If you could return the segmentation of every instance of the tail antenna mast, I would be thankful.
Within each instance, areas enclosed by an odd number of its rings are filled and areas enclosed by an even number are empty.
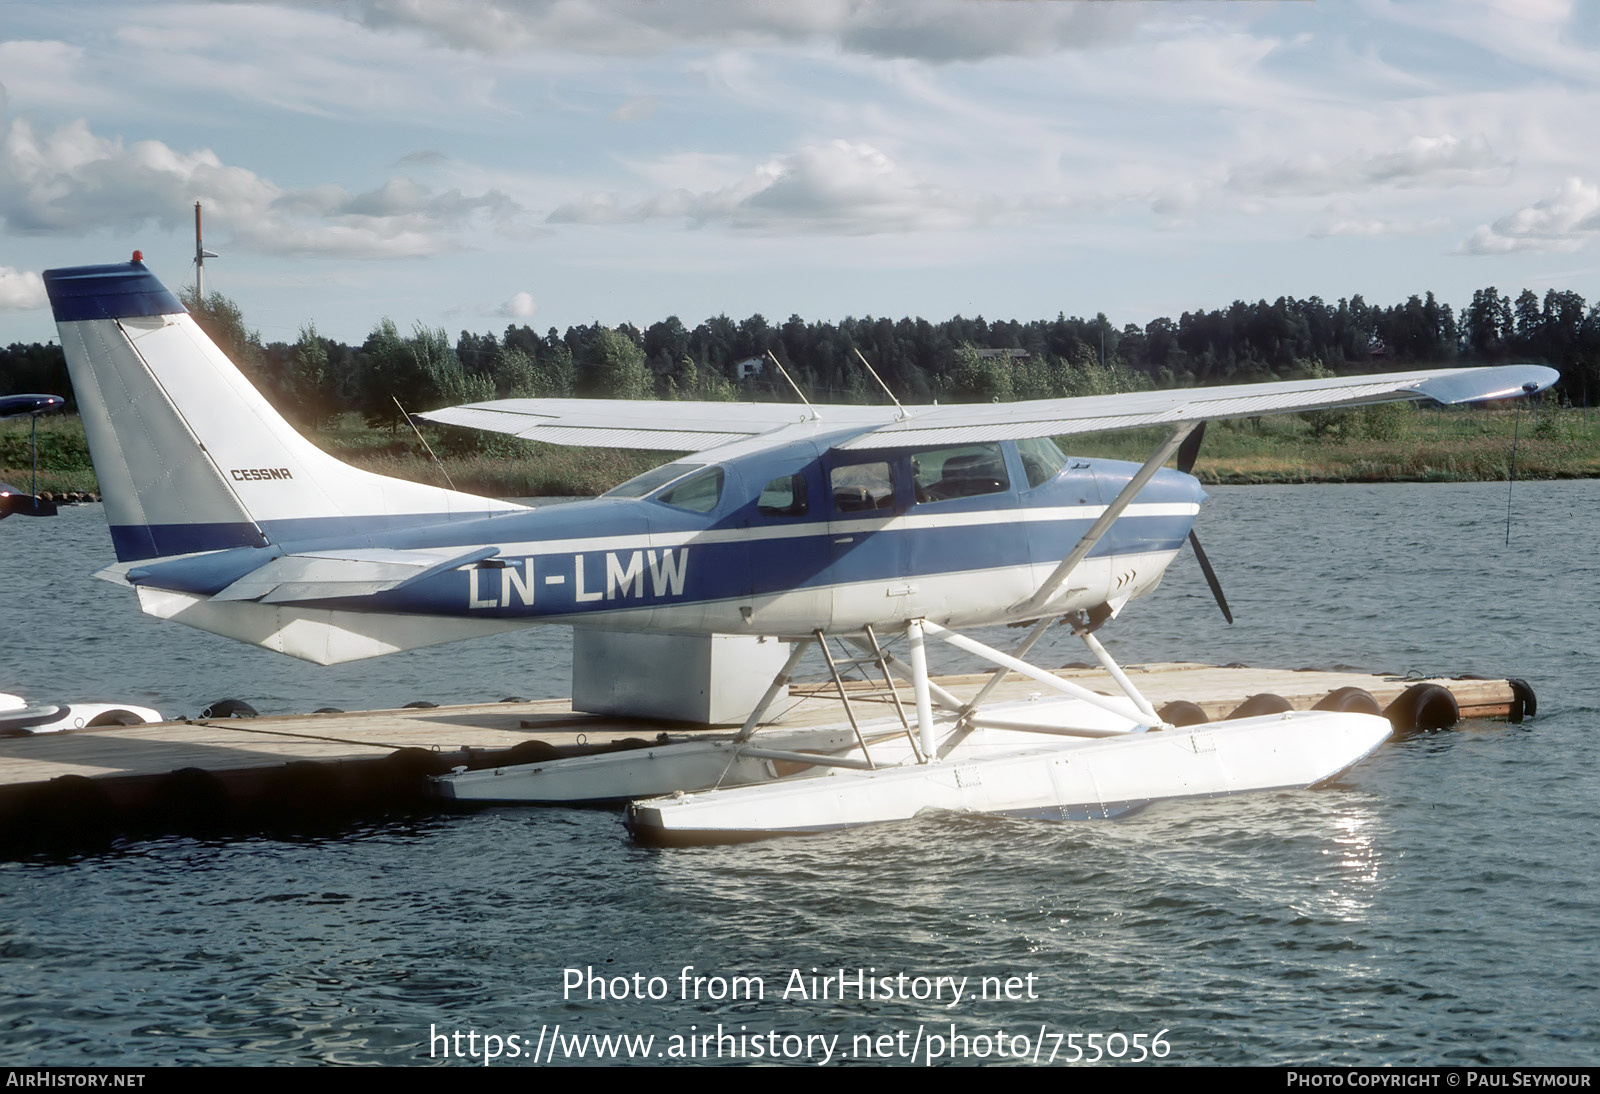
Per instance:
[[[811,421],[821,420],[821,416],[815,408],[809,401],[799,386],[785,369],[769,348],[765,355],[771,360],[785,380],[789,383],[809,412]]]
[[[872,377],[884,390],[898,411],[898,419],[903,420],[909,416],[892,391],[857,348],[852,346],[852,350]]]

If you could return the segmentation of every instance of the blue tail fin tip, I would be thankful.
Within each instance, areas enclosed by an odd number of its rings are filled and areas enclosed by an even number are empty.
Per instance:
[[[56,322],[65,322],[185,313],[187,309],[140,260],[123,263],[65,268],[44,271],[43,277]]]

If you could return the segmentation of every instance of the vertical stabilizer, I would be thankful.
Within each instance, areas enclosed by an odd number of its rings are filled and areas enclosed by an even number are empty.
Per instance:
[[[180,302],[137,258],[130,263],[51,270],[44,275],[120,561],[337,535],[357,536],[429,521],[474,518],[523,507],[365,472],[334,459],[300,436],[263,398],[194,321]]]

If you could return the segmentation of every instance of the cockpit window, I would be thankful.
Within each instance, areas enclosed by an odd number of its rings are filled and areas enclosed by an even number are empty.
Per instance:
[[[830,489],[835,510],[841,513],[867,511],[892,507],[894,488],[890,464],[886,462],[871,462],[834,467],[830,473]]]
[[[1034,438],[1017,441],[1017,448],[1030,489],[1057,476],[1067,463],[1067,458],[1050,438]]]
[[[656,500],[665,504],[699,513],[707,513],[714,509],[720,499],[724,482],[724,473],[720,467],[712,467],[687,478],[656,495]]]
[[[650,470],[623,483],[604,494],[603,497],[618,498],[637,498],[642,497],[669,483],[705,466],[704,464],[689,462],[675,462]]]
[[[806,515],[808,508],[807,490],[804,475],[799,473],[771,480],[763,489],[758,500],[758,510],[761,515],[772,517],[793,517]]]
[[[981,444],[919,452],[911,456],[918,502],[934,502],[1001,492],[1009,488],[1009,481],[999,444]]]

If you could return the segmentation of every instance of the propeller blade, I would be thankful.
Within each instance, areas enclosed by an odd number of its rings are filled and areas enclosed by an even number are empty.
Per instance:
[[[1196,461],[1205,430],[1206,422],[1202,421],[1193,432],[1188,435],[1179,448],[1176,465],[1177,470],[1186,474],[1190,473]]]
[[[1232,614],[1216,575],[1195,533],[1191,530],[1189,534],[1189,540],[1207,582],[1227,622],[1231,625],[1234,621]]]

